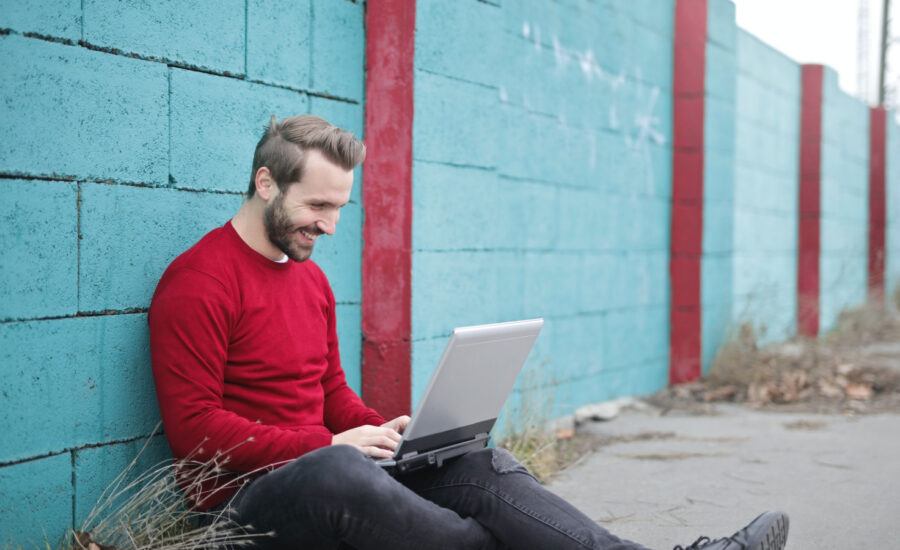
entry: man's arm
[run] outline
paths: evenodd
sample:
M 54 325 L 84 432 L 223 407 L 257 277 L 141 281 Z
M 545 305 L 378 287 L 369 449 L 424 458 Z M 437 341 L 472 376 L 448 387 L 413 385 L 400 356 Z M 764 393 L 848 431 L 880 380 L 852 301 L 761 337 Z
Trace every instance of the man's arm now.
M 299 429 L 285 429 L 253 422 L 223 408 L 224 376 L 229 338 L 237 316 L 236 306 L 223 285 L 211 276 L 189 269 L 183 269 L 165 275 L 152 301 L 149 316 L 151 355 L 157 396 L 167 437 L 176 458 L 190 457 L 205 462 L 220 453 L 228 453 L 224 468 L 234 471 L 250 471 L 291 460 L 309 451 L 332 444 L 332 433 L 322 425 Z

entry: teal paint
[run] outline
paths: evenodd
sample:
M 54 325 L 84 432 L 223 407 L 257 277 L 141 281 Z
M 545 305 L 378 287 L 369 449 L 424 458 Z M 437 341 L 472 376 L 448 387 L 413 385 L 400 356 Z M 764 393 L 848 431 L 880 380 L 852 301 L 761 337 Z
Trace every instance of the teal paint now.
M 73 503 L 80 521 L 101 488 L 128 461 L 159 420 L 150 367 L 146 320 L 143 311 L 166 264 L 208 231 L 223 224 L 238 208 L 248 184 L 254 147 L 271 113 L 283 117 L 312 111 L 362 136 L 364 113 L 362 99 L 364 40 L 363 3 L 319 2 L 315 29 L 310 16 L 312 4 L 258 1 L 203 2 L 183 11 L 173 1 L 142 5 L 99 0 L 80 2 L 38 2 L 3 2 L 0 6 L 0 55 L 6 62 L 0 91 L 5 107 L 0 129 L 9 138 L 0 144 L 0 190 L 7 199 L 0 207 L 5 228 L 0 241 L 6 253 L 0 267 L 0 321 L 0 351 L 4 385 L 0 394 L 0 420 L 9 430 L 0 447 L 0 464 L 25 461 L 0 467 L 0 494 L 14 498 L 15 510 L 0 507 L 0 543 L 43 544 L 42 527 L 52 542 L 73 524 Z M 361 171 L 357 170 L 351 203 L 344 211 L 337 235 L 320 243 L 315 257 L 334 283 L 342 357 L 350 387 L 360 390 L 360 331 Z M 154 441 L 157 458 L 168 453 L 163 438 Z M 282 23 L 293 32 L 275 36 Z M 312 87 L 323 97 L 309 98 Z
M 357 304 L 338 304 L 336 308 L 337 320 L 337 328 L 339 336 L 339 346 L 341 361 L 346 377 L 348 385 L 359 395 L 361 395 L 361 346 L 362 342 L 361 323 L 361 306 Z
M 247 0 L 247 78 L 254 80 L 304 90 L 309 90 L 312 58 L 311 37 L 310 0 Z
M 703 255 L 701 261 L 701 360 L 703 373 L 709 369 L 720 346 L 729 338 L 732 307 L 734 211 L 735 105 L 737 66 L 735 8 L 731 0 L 708 0 L 705 89 L 704 138 Z
M 96 516 L 89 525 L 85 525 L 94 510 L 115 510 L 135 494 L 134 490 L 124 491 L 125 487 L 134 482 L 141 476 L 147 476 L 163 486 L 160 481 L 166 478 L 173 479 L 173 464 L 171 451 L 164 436 L 155 436 L 94 448 L 81 449 L 73 452 L 73 477 L 76 490 L 74 501 L 74 525 L 78 527 L 84 526 L 89 530 L 96 522 Z
M 503 418 L 523 424 L 536 406 L 551 416 L 568 414 L 581 405 L 627 394 L 648 393 L 665 386 L 668 370 L 668 299 L 669 199 L 671 192 L 672 36 L 674 2 L 654 7 L 652 15 L 626 2 L 558 4 L 526 0 L 500 6 L 472 3 L 423 3 L 417 15 L 413 184 L 413 348 L 412 399 L 416 403 L 454 326 L 542 316 L 547 320 Z M 454 29 L 456 40 L 443 39 L 445 26 Z
M 15 139 L 4 139 L 0 145 L 0 166 L 4 172 L 54 177 L 116 180 L 149 183 L 162 183 L 166 181 L 167 122 L 166 69 L 164 65 L 106 54 L 82 48 L 13 35 L 0 36 L 0 58 L 4 59 L 4 77 L 0 82 L 0 96 L 4 97 L 5 113 L 0 120 L 0 133 Z
M 4 228 L 0 235 L 0 250 L 4 251 L 0 265 L 0 320 L 74 314 L 77 310 L 77 184 L 66 182 L 12 180 L 0 180 L 0 194 L 5 198 L 0 204 L 0 217 Z
M 213 228 L 223 225 L 239 208 L 242 198 L 236 195 L 204 194 L 179 190 L 85 183 L 81 193 L 81 235 L 79 303 L 79 311 L 99 311 L 149 307 L 156 285 L 169 263 Z
M 150 369 L 149 342 L 145 314 L 131 314 L 6 323 L 0 325 L 0 363 L 5 384 L 0 399 L 0 420 L 6 431 L 0 450 L 0 463 L 28 459 L 85 445 L 118 441 L 150 434 L 159 417 Z
M 63 532 L 57 527 L 72 525 L 72 502 L 73 494 L 70 453 L 58 455 L 0 468 L 0 486 L 3 496 L 0 500 L 0 544 L 24 548 L 62 548 Z
M 250 180 L 253 154 L 257 143 L 272 114 L 280 119 L 309 112 L 308 96 L 297 92 L 188 70 L 171 69 L 170 123 L 171 131 L 170 177 L 173 184 L 180 187 L 202 190 L 212 190 L 242 193 L 246 191 Z
M 836 326 L 839 313 L 843 310 L 859 306 L 865 302 L 867 289 L 868 222 L 868 188 L 869 166 L 868 150 L 869 130 L 869 114 L 867 106 L 839 89 L 836 71 L 826 67 L 823 87 L 821 185 L 820 320 L 820 332 L 824 334 Z
M 738 67 L 735 130 L 735 159 L 733 323 L 751 325 L 761 344 L 782 341 L 796 334 L 798 213 L 799 182 L 800 68 L 794 61 L 743 30 L 738 30 Z
M 32 0 L 28 1 L 18 0 L 0 0 L 0 28 L 12 29 L 21 33 L 36 33 L 44 36 L 57 37 L 77 42 L 81 37 L 82 17 L 81 0 Z
M 364 89 L 365 39 L 364 24 L 365 5 L 361 2 L 336 2 L 329 0 L 312 0 L 311 40 L 313 54 L 311 78 L 312 90 L 335 97 L 358 101 L 363 101 Z
M 244 74 L 244 34 L 245 0 L 223 0 L 192 2 L 189 7 L 175 0 L 133 3 L 111 2 L 107 0 L 84 0 L 84 41 L 94 45 L 117 50 L 125 54 L 133 54 L 235 75 Z

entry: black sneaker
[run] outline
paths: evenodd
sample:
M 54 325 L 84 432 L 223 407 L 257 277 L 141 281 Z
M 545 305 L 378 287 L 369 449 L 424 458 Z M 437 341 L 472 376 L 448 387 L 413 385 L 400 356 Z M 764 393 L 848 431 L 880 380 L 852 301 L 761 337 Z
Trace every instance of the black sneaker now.
M 760 515 L 744 528 L 738 531 L 730 537 L 712 540 L 707 537 L 701 537 L 688 547 L 676 546 L 673 550 L 782 550 L 786 543 L 789 527 L 789 519 L 785 513 L 776 511 L 769 511 Z

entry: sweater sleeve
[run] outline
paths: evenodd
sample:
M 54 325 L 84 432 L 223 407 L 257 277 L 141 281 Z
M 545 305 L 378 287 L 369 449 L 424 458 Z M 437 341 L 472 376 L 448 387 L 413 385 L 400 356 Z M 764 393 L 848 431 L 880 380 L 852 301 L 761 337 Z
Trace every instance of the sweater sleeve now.
M 332 435 L 326 427 L 320 426 L 286 429 L 254 422 L 223 408 L 224 376 L 229 338 L 237 316 L 235 303 L 225 286 L 209 275 L 190 269 L 181 269 L 164 276 L 153 298 L 148 317 L 153 375 L 165 431 L 174 455 L 178 458 L 190 457 L 195 460 L 206 461 L 219 455 L 219 463 L 229 471 L 247 472 L 289 461 L 307 452 L 331 444 Z
M 331 289 L 323 275 L 323 281 L 328 299 L 328 366 L 322 382 L 325 397 L 324 406 L 324 422 L 333 433 L 339 433 L 363 425 L 381 425 L 387 421 L 373 409 L 367 407 L 355 392 L 347 385 L 345 375 L 340 361 L 338 341 L 336 326 L 335 300 Z

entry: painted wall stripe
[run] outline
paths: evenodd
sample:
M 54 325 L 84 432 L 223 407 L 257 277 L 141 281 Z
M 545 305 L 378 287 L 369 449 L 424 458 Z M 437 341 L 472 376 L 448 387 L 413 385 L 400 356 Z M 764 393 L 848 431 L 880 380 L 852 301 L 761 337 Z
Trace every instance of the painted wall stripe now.
M 701 376 L 701 270 L 703 218 L 705 84 L 707 17 L 707 0 L 677 0 L 675 6 L 673 113 L 673 156 L 670 267 L 671 300 L 670 309 L 670 364 L 669 381 L 673 384 L 695 380 Z
M 868 279 L 868 301 L 884 306 L 885 287 L 886 229 L 886 147 L 887 113 L 883 106 L 870 109 L 869 222 Z
M 820 230 L 821 160 L 823 82 L 824 67 L 817 64 L 802 65 L 802 82 L 799 193 L 797 312 L 798 334 L 817 337 L 819 329 Z
M 407 0 L 381 0 L 368 3 L 366 18 L 367 37 L 366 52 L 367 61 L 365 135 L 368 155 L 363 167 L 364 182 L 363 197 L 364 216 L 363 233 L 362 320 L 363 342 L 362 391 L 364 400 L 387 418 L 409 413 L 411 405 L 411 264 L 412 186 L 413 63 L 415 28 L 415 3 Z

